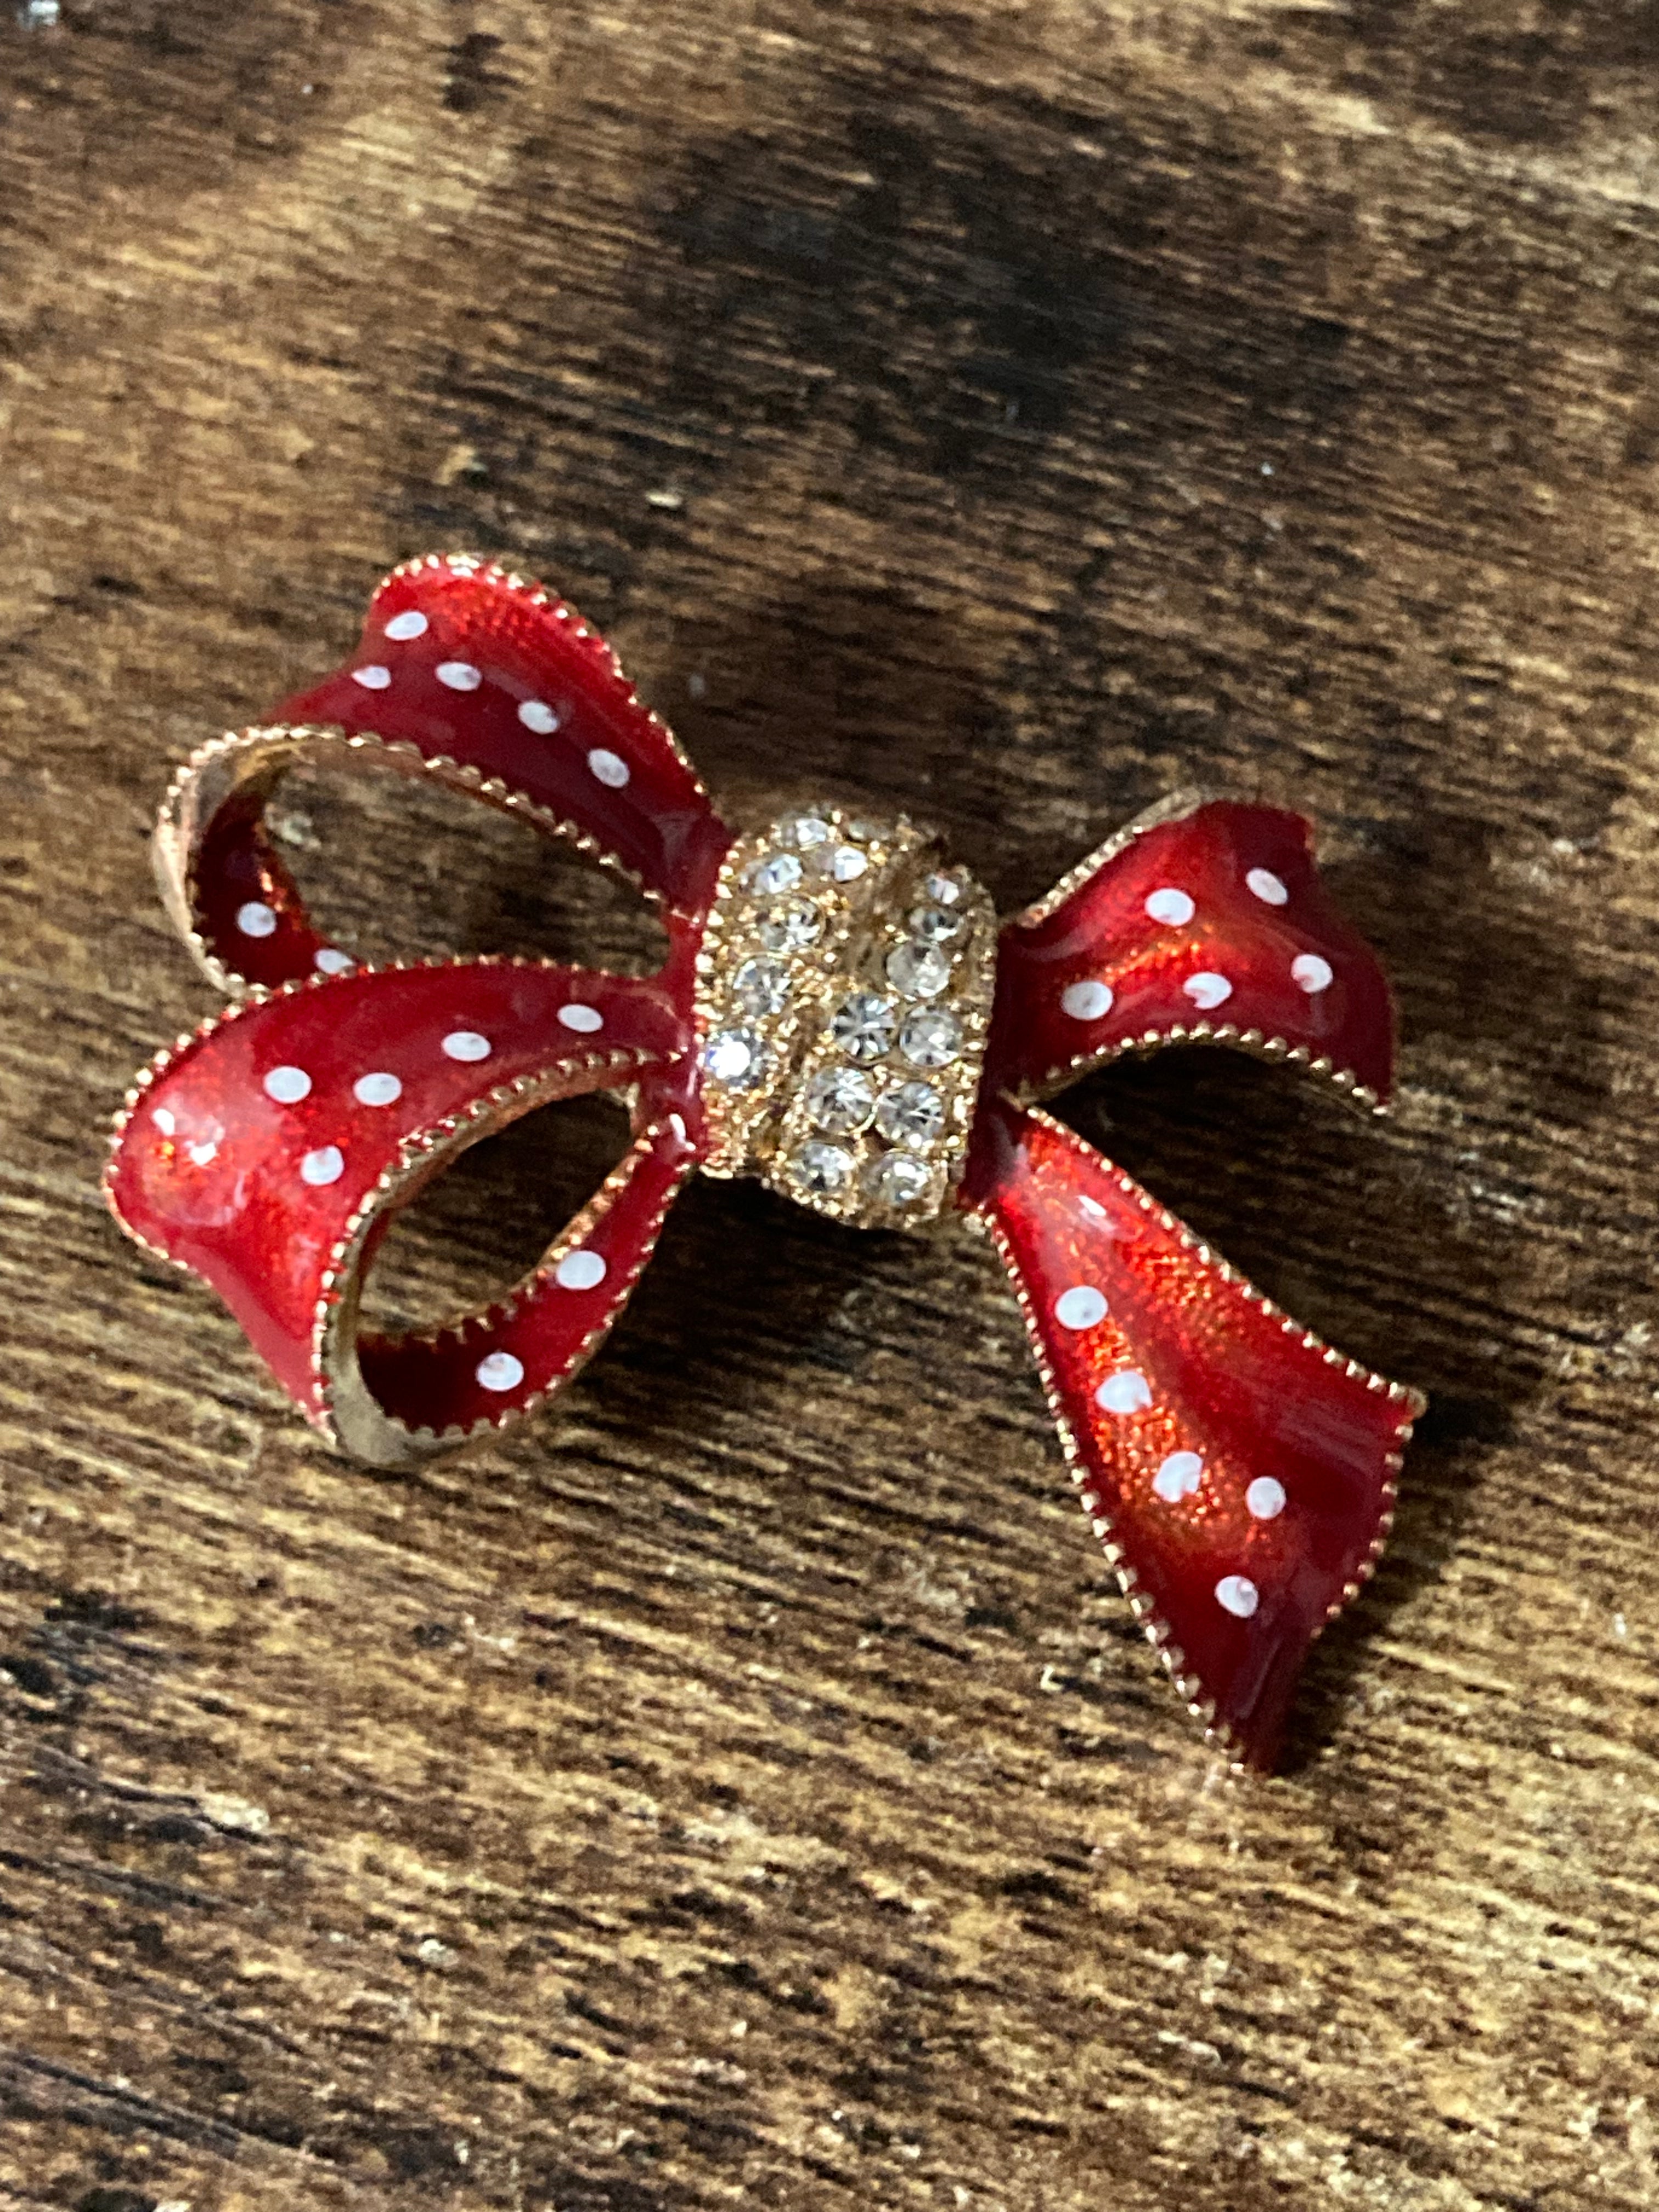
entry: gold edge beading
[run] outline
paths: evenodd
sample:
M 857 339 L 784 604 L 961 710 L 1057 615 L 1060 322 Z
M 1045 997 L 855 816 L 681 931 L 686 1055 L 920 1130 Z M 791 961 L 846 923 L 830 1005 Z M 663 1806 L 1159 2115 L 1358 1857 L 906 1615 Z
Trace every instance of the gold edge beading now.
M 1169 794 L 1142 811 L 1077 863 L 1040 899 L 1010 919 L 1004 927 L 1021 930 L 1033 928 L 1048 918 L 1091 878 L 1148 831 L 1188 817 L 1203 806 L 1216 802 L 1217 794 L 1201 789 L 1187 788 Z
M 1231 1048 L 1272 1065 L 1289 1065 L 1330 1085 L 1360 1110 L 1379 1117 L 1388 1116 L 1389 1105 L 1351 1068 L 1340 1067 L 1326 1055 L 1316 1055 L 1310 1048 L 1253 1028 L 1241 1030 L 1235 1024 L 1202 1022 L 1150 1029 L 1094 1052 L 1083 1054 L 1005 1093 L 1014 1103 L 1028 1109 L 1127 1056 L 1144 1056 L 1172 1046 L 1209 1043 Z

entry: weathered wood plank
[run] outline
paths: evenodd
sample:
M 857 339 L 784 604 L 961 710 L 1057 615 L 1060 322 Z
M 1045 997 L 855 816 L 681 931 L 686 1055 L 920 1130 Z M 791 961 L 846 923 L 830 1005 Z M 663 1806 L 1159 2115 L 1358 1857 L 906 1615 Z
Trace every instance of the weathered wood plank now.
M 1026 2211 L 1354 2204 L 1393 2212 L 1656 2204 L 1659 1494 L 1652 1105 L 1659 872 L 1650 612 L 1659 536 L 1659 191 L 1653 7 L 965 5 L 436 6 L 66 0 L 58 29 L 1 26 L 4 536 L 0 537 L 4 1273 L 0 2205 L 668 2212 L 748 2201 Z M 171 761 L 334 657 L 380 569 L 404 552 L 459 543 L 546 573 L 589 610 L 734 804 L 796 775 L 927 814 L 1009 904 L 1167 787 L 1194 779 L 1305 805 L 1346 902 L 1390 959 L 1406 1032 L 1399 1114 L 1375 1129 L 1264 1071 L 1194 1054 L 1116 1073 L 1079 1097 L 1081 1123 L 1283 1302 L 1348 1351 L 1435 1392 L 1382 1577 L 1318 1656 L 1286 1776 L 1231 1782 L 1193 1743 L 1075 1516 L 1012 1310 L 983 1251 L 842 1236 L 739 1188 L 693 1192 L 614 1343 L 557 1414 L 495 1449 L 392 1482 L 331 1462 L 293 1421 L 223 1315 L 120 1242 L 94 1192 L 106 1112 L 155 1041 L 208 1008 L 153 898 L 143 840 Z M 644 949 L 610 896 L 403 794 L 295 796 L 298 860 L 367 942 Z M 458 1177 L 403 1243 L 395 1297 L 427 1311 L 532 1249 L 606 1135 L 539 1121 Z

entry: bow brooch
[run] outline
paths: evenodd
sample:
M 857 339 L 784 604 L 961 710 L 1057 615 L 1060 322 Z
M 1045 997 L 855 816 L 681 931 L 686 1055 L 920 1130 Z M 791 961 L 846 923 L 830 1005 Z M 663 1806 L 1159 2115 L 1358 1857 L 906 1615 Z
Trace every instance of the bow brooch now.
M 155 833 L 156 868 L 171 915 L 204 970 L 235 1002 L 141 1073 L 119 1119 L 106 1187 L 117 1218 L 146 1249 L 206 1279 L 312 1423 L 338 1448 L 382 1467 L 407 1462 L 528 1413 L 575 1375 L 617 1320 L 689 1175 L 750 1176 L 832 1219 L 884 1229 L 982 1228 L 1012 1279 L 1082 1507 L 1177 1688 L 1214 1742 L 1251 1764 L 1270 1763 L 1308 1645 L 1370 1573 L 1388 1532 L 1401 1451 L 1423 1401 L 1328 1348 L 1257 1292 L 1133 1181 L 1037 1103 L 1120 1054 L 1203 1039 L 1303 1065 L 1375 1109 L 1390 1080 L 1393 1012 L 1378 962 L 1322 890 L 1302 817 L 1261 806 L 1183 798 L 1155 806 L 1091 854 L 1037 904 L 1000 927 L 987 894 L 924 828 L 814 805 L 734 837 L 663 721 L 641 704 L 606 644 L 569 606 L 495 565 L 435 555 L 400 566 L 380 585 L 352 660 L 261 726 L 204 744 L 174 779 Z M 669 957 L 645 980 L 522 959 L 460 959 L 374 969 L 319 936 L 264 826 L 264 803 L 283 772 L 302 762 L 433 778 L 571 842 L 632 883 L 660 910 Z M 527 1276 L 501 1300 L 434 1333 L 385 1336 L 358 1327 L 362 1282 L 392 1215 L 467 1146 L 545 1103 L 602 1089 L 626 1092 L 635 1133 L 628 1154 Z

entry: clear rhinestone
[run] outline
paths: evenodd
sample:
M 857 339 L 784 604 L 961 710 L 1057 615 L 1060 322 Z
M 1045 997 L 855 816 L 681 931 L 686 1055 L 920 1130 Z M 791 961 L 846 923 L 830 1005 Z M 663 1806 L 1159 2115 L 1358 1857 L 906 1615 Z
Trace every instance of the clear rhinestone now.
M 964 887 L 958 878 L 939 873 L 933 873 L 926 879 L 923 887 L 927 897 L 939 906 L 951 907 L 960 903 L 964 895 Z
M 908 1153 L 895 1152 L 880 1156 L 868 1164 L 862 1178 L 866 1190 L 878 1200 L 897 1207 L 913 1204 L 928 1191 L 933 1179 L 927 1164 Z
M 834 1195 L 846 1189 L 852 1178 L 855 1164 L 854 1155 L 842 1146 L 814 1139 L 803 1145 L 792 1163 L 794 1177 L 803 1188 L 815 1194 Z
M 764 916 L 759 922 L 756 934 L 769 951 L 777 953 L 796 952 L 811 945 L 822 933 L 823 919 L 815 907 L 802 899 L 788 902 Z
M 809 813 L 794 817 L 788 826 L 788 833 L 796 847 L 804 851 L 821 846 L 830 839 L 833 834 L 830 823 L 817 813 Z
M 913 1065 L 923 1067 L 942 1067 L 955 1060 L 960 1052 L 962 1039 L 961 1024 L 953 1014 L 942 1008 L 920 1007 L 906 1017 L 900 1036 L 900 1049 Z
M 921 1146 L 929 1143 L 939 1135 L 944 1119 L 944 1101 L 939 1090 L 930 1083 L 911 1079 L 889 1089 L 881 1097 L 876 1107 L 876 1122 L 882 1133 L 893 1142 Z
M 814 1126 L 833 1134 L 848 1134 L 861 1130 L 868 1125 L 876 1104 L 875 1089 L 869 1078 L 857 1068 L 830 1066 L 818 1071 L 807 1087 L 806 1105 Z
M 938 944 L 957 936 L 964 926 L 965 917 L 939 906 L 925 905 L 915 908 L 909 915 L 908 926 L 913 936 L 924 944 Z
M 785 852 L 768 856 L 753 863 L 746 872 L 744 880 L 747 888 L 759 895 L 769 896 L 792 890 L 802 880 L 802 864 L 795 854 Z
M 702 1065 L 711 1078 L 733 1090 L 750 1089 L 761 1079 L 767 1057 L 762 1042 L 752 1031 L 738 1029 L 719 1031 L 708 1039 L 702 1054 Z
M 860 1062 L 879 1059 L 892 1045 L 896 1024 L 895 1010 L 890 1001 L 870 992 L 854 993 L 843 1001 L 831 1021 L 831 1036 L 848 1058 Z
M 774 1014 L 782 1010 L 789 994 L 790 982 L 789 972 L 782 961 L 758 957 L 747 961 L 737 970 L 732 987 L 733 996 L 744 1012 L 755 1017 Z
M 852 846 L 845 844 L 824 844 L 811 854 L 811 865 L 817 872 L 837 883 L 848 883 L 862 876 L 869 865 L 866 855 Z
M 934 946 L 906 942 L 890 951 L 884 965 L 888 978 L 906 997 L 930 998 L 937 995 L 949 983 L 951 969 L 950 956 Z

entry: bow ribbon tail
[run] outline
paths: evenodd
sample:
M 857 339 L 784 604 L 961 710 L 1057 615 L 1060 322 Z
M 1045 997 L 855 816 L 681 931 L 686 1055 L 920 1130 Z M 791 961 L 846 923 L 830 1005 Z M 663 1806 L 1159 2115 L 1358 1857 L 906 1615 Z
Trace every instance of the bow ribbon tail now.
M 143 1073 L 119 1120 L 106 1188 L 117 1218 L 148 1249 L 204 1278 L 224 1299 L 279 1381 L 330 1440 L 377 1464 L 397 1464 L 518 1416 L 571 1378 L 613 1324 L 651 1252 L 669 1206 L 703 1145 L 685 1012 L 663 985 L 535 963 L 483 960 L 319 978 L 228 1011 Z M 358 1297 L 375 1248 L 394 1213 L 467 1147 L 542 1103 L 611 1087 L 635 1094 L 635 1145 L 600 1190 L 507 1298 L 430 1336 L 358 1336 Z
M 1371 1574 L 1390 1526 L 1400 1456 L 1425 1401 L 1332 1351 L 1255 1290 L 1123 1172 L 1047 1114 L 1001 1102 L 988 1106 L 971 1209 L 984 1223 L 1012 1277 L 1082 1505 L 1152 1643 L 1211 1739 L 1254 1765 L 1272 1765 L 1297 1674 L 1312 1640 Z

